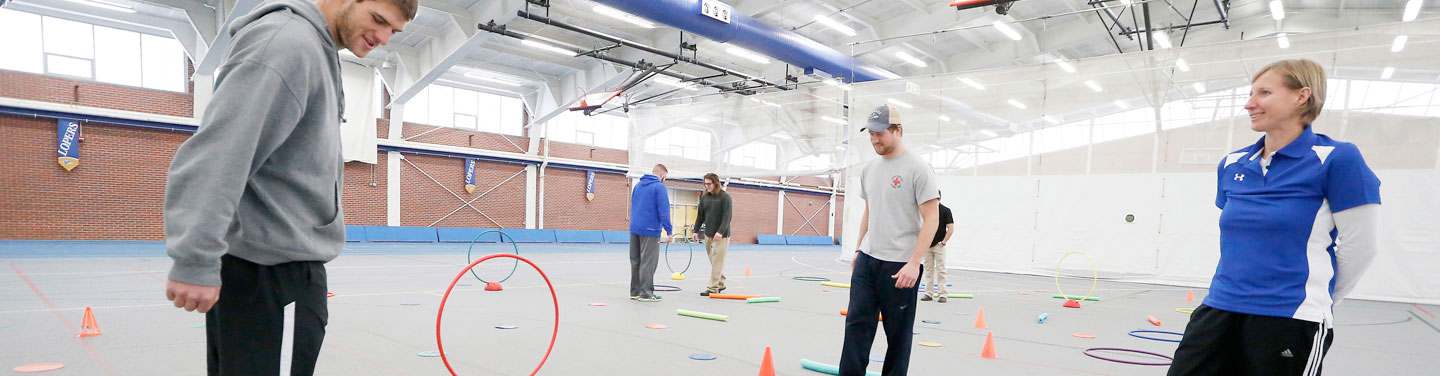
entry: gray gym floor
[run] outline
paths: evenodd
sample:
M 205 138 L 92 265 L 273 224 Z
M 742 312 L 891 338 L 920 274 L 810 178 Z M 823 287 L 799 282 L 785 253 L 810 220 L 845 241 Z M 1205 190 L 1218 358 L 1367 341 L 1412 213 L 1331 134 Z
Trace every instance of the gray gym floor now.
M 700 298 L 710 267 L 699 244 L 685 280 L 673 280 L 662 260 L 655 283 L 681 287 L 683 291 L 662 293 L 663 302 L 645 303 L 628 300 L 628 258 L 625 245 L 519 244 L 521 254 L 544 268 L 560 298 L 558 342 L 540 374 L 554 375 L 746 375 L 758 373 L 765 346 L 772 346 L 777 375 L 820 375 L 800 367 L 800 358 L 838 364 L 848 290 L 791 279 L 796 276 L 814 276 L 849 282 L 835 247 L 733 245 L 726 267 L 731 293 L 783 297 L 778 304 Z M 55 362 L 67 365 L 55 375 L 196 375 L 205 370 L 203 315 L 176 310 L 163 298 L 164 277 L 170 263 L 159 242 L 40 242 L 0 241 L 0 366 L 7 370 L 23 364 Z M 1081 351 L 1094 347 L 1127 348 L 1172 355 L 1176 344 L 1130 337 L 1131 329 L 1182 331 L 1189 316 L 1175 309 L 1199 304 L 1185 302 L 1186 288 L 1101 280 L 1096 294 L 1102 301 L 1085 303 L 1081 309 L 1061 308 L 1062 301 L 1051 297 L 1056 284 L 1047 271 L 1028 276 L 955 269 L 950 270 L 951 293 L 971 293 L 975 299 L 951 299 L 948 303 L 920 302 L 918 318 L 939 324 L 916 323 L 914 341 L 941 343 L 940 347 L 914 346 L 910 370 L 913 375 L 1164 375 L 1165 367 L 1129 365 L 1088 358 Z M 341 257 L 329 264 L 330 321 L 318 373 L 326 375 L 432 375 L 448 373 L 440 358 L 416 356 L 419 352 L 436 350 L 436 314 L 444 290 L 466 264 L 466 244 L 351 244 Z M 447 303 L 443 324 L 446 355 L 460 375 L 523 375 L 531 372 L 544 355 L 554 321 L 550 295 L 539 275 L 522 263 L 500 292 L 487 292 L 473 276 L 462 277 Z M 1338 306 L 1335 342 L 1325 363 L 1326 374 L 1427 374 L 1427 361 L 1440 352 L 1440 307 L 1353 300 Z M 505 278 L 515 262 L 502 257 L 480 265 L 476 273 L 487 279 Z M 80 339 L 76 336 L 85 306 L 92 307 L 103 336 Z M 678 316 L 676 308 L 729 315 L 728 323 Z M 1091 286 L 1088 279 L 1063 278 L 1060 282 L 1068 294 L 1083 294 Z M 690 245 L 671 245 L 670 264 L 683 269 Z M 998 359 L 979 358 L 987 331 L 994 333 Z M 475 256 L 511 250 L 510 245 L 476 245 Z M 1115 358 L 1152 362 L 1164 359 L 1107 352 Z M 977 311 L 983 308 L 989 329 L 973 328 Z M 950 255 L 951 267 L 964 268 L 964 254 Z M 700 353 L 715 355 L 716 360 L 700 361 L 687 358 Z M 871 353 L 884 356 L 883 333 Z M 1095 339 L 1074 338 L 1073 333 L 1093 333 Z M 1160 318 L 1163 326 L 1152 326 L 1146 316 Z M 647 323 L 668 325 L 667 329 L 646 329 Z M 497 330 L 495 325 L 519 325 L 519 329 Z M 1035 322 L 1041 312 L 1049 315 L 1043 324 Z M 1194 290 L 1199 301 L 1206 291 Z

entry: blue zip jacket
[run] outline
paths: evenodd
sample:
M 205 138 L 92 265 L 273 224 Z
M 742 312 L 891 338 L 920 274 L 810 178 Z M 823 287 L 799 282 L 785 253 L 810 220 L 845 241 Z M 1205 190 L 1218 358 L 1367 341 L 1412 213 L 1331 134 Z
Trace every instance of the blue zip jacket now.
M 657 176 L 648 174 L 642 177 L 632 193 L 630 212 L 630 232 L 636 235 L 660 237 L 662 228 L 667 233 L 674 234 L 669 216 L 670 206 L 666 187 Z

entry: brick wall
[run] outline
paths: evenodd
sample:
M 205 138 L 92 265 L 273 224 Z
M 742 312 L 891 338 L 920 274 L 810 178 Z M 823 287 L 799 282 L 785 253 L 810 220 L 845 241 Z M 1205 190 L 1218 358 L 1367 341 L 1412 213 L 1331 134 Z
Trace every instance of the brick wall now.
M 778 191 L 732 186 L 726 190 L 732 197 L 732 217 L 731 221 L 732 243 L 745 244 L 755 244 L 758 234 L 775 234 Z
M 345 216 L 345 225 L 387 225 L 387 197 L 388 183 L 387 178 L 388 160 L 387 153 L 379 152 L 377 159 L 377 164 L 372 165 L 361 162 L 349 162 L 345 164 L 342 192 L 342 204 Z
M 163 240 L 162 209 L 166 173 L 175 149 L 190 135 L 183 133 L 86 123 L 82 125 L 83 142 L 79 143 L 80 165 L 68 173 L 56 161 L 57 120 L 0 116 L 0 177 L 0 219 L 0 239 L 63 240 Z
M 628 231 L 629 227 L 628 219 L 630 191 L 628 178 L 620 174 L 596 172 L 595 195 L 593 201 L 585 199 L 586 171 L 556 168 L 546 168 L 545 187 L 544 227 L 551 229 Z
M 787 192 L 785 196 L 787 202 L 784 203 L 784 223 L 782 235 L 813 235 L 828 236 L 829 213 L 828 206 L 829 196 L 827 195 Z M 810 225 L 806 225 L 806 218 L 813 216 L 809 221 Z
M 529 139 L 524 137 L 504 135 L 493 133 L 464 130 L 455 128 L 437 127 L 428 125 L 405 122 L 402 134 L 408 141 L 461 147 L 468 147 L 480 149 L 520 153 L 525 153 L 528 148 Z M 388 125 L 382 133 L 378 135 L 384 139 L 388 134 Z M 377 132 L 382 128 L 377 126 Z
M 551 141 L 549 144 L 549 155 L 553 157 L 594 161 L 623 164 L 629 164 L 628 152 L 623 150 L 604 148 L 587 145 L 575 144 Z
M 73 80 L 60 77 L 0 70 L 0 97 L 12 98 L 136 112 L 185 117 L 192 117 L 194 112 L 193 104 L 194 98 L 192 94 L 148 89 L 81 80 Z
M 401 226 L 484 227 L 525 228 L 525 177 L 523 173 L 507 181 L 511 176 L 523 171 L 524 165 L 481 161 L 476 162 L 476 189 L 474 193 L 466 193 L 464 189 L 464 159 L 410 154 L 406 154 L 401 173 Z M 484 193 L 483 197 L 471 203 L 476 209 L 464 206 L 464 202 L 477 198 Z M 424 175 L 429 173 L 439 184 Z M 456 198 L 451 192 L 463 199 Z

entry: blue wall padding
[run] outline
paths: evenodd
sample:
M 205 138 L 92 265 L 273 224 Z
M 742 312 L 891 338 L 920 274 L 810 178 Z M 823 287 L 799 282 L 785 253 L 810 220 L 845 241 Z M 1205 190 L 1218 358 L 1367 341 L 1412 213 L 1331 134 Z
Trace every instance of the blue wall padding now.
M 605 239 L 604 235 L 601 231 L 581 230 L 554 230 L 557 242 L 562 243 L 603 243 Z
M 757 243 L 763 245 L 786 245 L 785 236 L 781 235 L 757 235 Z
M 367 226 L 365 230 L 366 240 L 370 242 L 437 242 L 438 239 L 436 229 L 432 227 L 387 226 Z
M 628 244 L 630 239 L 630 233 L 627 231 L 603 231 L 603 237 L 605 242 L 609 243 Z
M 365 226 L 356 226 L 348 225 L 345 226 L 346 234 L 346 242 L 364 242 L 366 238 Z

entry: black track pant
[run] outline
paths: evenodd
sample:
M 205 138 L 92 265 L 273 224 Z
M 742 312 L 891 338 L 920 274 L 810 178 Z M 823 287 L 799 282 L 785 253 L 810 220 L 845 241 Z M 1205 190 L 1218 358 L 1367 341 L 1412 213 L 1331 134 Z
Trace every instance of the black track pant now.
M 1332 341 L 1333 330 L 1324 328 L 1324 324 L 1285 317 L 1264 316 L 1231 312 L 1202 305 L 1193 312 L 1168 372 L 1168 376 L 1233 375 L 1320 375 L 1322 361 Z
M 222 285 L 218 302 L 207 314 L 208 375 L 312 375 L 320 352 L 328 319 L 326 270 L 322 262 L 315 261 L 286 263 L 275 265 L 260 265 L 226 254 L 222 259 Z
M 901 289 L 895 287 L 896 279 L 890 278 L 899 272 L 905 263 L 883 261 L 872 257 L 862 252 L 857 252 L 852 274 L 848 312 L 845 322 L 845 335 L 839 370 L 839 376 L 864 376 L 869 356 L 876 334 L 877 324 L 883 324 L 887 339 L 887 350 L 882 369 L 883 376 L 903 376 L 907 374 L 911 351 L 919 281 L 923 277 L 924 269 L 917 277 L 917 284 L 909 288 Z

